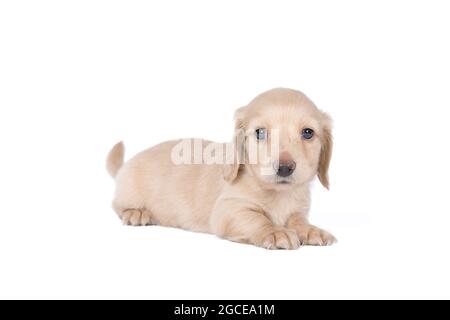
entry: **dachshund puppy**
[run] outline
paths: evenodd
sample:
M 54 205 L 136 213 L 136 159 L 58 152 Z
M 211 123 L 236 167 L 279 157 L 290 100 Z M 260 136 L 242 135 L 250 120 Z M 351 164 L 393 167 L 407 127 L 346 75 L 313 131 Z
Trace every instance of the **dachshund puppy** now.
M 308 223 L 308 215 L 310 204 L 310 183 L 317 176 L 324 187 L 329 188 L 328 171 L 332 150 L 331 118 L 318 109 L 308 97 L 297 90 L 278 88 L 260 94 L 247 105 L 237 110 L 235 114 L 235 130 L 233 143 L 223 144 L 200 140 L 181 140 L 165 142 L 144 151 L 124 164 L 124 145 L 120 142 L 114 146 L 107 157 L 107 170 L 116 180 L 116 191 L 112 206 L 124 223 L 135 226 L 146 225 L 160 225 L 213 234 L 232 241 L 251 244 L 269 249 L 295 249 L 302 245 L 330 245 L 337 241 L 332 234 Z

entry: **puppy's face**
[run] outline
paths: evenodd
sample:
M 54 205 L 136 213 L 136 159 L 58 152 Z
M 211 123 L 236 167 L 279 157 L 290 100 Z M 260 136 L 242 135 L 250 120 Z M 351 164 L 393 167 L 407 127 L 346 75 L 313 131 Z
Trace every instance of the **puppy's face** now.
M 304 95 L 300 92 L 288 89 L 275 89 L 264 93 L 257 97 L 247 106 L 240 109 L 236 112 L 236 134 L 238 143 L 242 144 L 237 151 L 242 153 L 241 158 L 247 171 L 259 181 L 265 188 L 276 189 L 287 189 L 297 185 L 309 182 L 317 175 L 324 186 L 328 188 L 328 169 L 332 146 L 329 117 L 315 107 L 313 103 Z

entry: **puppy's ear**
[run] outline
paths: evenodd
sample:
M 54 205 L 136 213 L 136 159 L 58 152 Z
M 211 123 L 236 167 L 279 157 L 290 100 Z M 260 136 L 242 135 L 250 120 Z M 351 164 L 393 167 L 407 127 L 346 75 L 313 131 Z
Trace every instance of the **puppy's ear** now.
M 227 153 L 231 153 L 231 155 L 227 154 L 226 160 L 228 160 L 224 166 L 223 171 L 224 179 L 230 183 L 234 181 L 238 175 L 241 165 L 244 164 L 244 150 L 245 130 L 244 117 L 245 111 L 245 107 L 240 107 L 242 108 L 237 109 L 234 116 L 235 124 L 233 139 L 231 144 L 231 148 L 227 148 Z
M 327 189 L 329 189 L 329 182 L 328 171 L 331 158 L 332 154 L 333 143 L 331 129 L 331 120 L 329 116 L 325 114 L 325 124 L 320 138 L 321 140 L 321 151 L 319 160 L 318 173 L 318 177 L 323 186 Z
M 236 110 L 234 114 L 235 127 L 235 131 L 240 129 L 244 129 L 245 131 L 245 122 L 244 124 L 246 110 L 246 106 L 245 106 Z M 235 134 L 236 136 L 236 131 Z

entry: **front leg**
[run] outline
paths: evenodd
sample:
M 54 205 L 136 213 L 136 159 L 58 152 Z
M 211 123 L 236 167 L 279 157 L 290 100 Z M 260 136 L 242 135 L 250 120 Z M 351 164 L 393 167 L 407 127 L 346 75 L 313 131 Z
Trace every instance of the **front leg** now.
M 237 242 L 252 244 L 258 246 L 268 249 L 296 249 L 300 247 L 300 242 L 296 232 L 285 227 L 276 226 L 265 216 L 264 212 L 258 208 L 230 200 L 224 200 L 214 209 L 211 221 L 211 226 L 214 233 L 220 237 Z
M 287 226 L 288 228 L 296 231 L 302 245 L 321 246 L 328 246 L 333 244 L 337 242 L 337 240 L 332 234 L 313 225 L 309 224 L 308 220 L 299 214 L 294 214 L 288 219 Z

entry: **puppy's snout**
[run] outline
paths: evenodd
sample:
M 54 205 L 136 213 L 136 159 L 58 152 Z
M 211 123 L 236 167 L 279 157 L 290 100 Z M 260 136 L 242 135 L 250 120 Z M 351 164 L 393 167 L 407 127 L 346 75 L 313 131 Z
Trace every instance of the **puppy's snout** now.
M 296 162 L 292 160 L 284 160 L 279 162 L 277 168 L 276 167 L 277 175 L 283 177 L 287 177 L 291 175 L 295 170 L 296 166 Z

